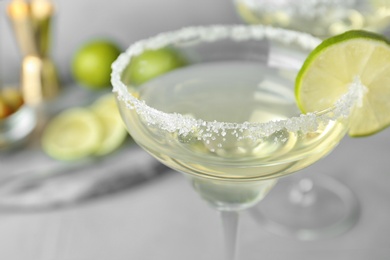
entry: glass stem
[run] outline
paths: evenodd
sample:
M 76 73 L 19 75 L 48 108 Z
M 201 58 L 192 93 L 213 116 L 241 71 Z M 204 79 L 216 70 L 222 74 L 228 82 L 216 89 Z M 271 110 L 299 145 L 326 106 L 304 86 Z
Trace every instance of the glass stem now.
M 239 221 L 239 212 L 237 211 L 222 211 L 220 212 L 222 221 L 224 237 L 225 241 L 225 249 L 226 259 L 229 260 L 236 260 L 237 248 L 238 227 Z

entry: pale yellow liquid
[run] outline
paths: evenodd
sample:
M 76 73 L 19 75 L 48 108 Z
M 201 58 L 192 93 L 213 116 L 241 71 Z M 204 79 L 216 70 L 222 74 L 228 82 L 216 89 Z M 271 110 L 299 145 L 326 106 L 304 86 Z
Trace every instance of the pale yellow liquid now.
M 283 129 L 267 137 L 253 140 L 249 138 L 241 139 L 236 137 L 245 136 L 245 132 L 236 132 L 232 130 L 220 131 L 209 138 L 199 138 L 199 134 L 206 130 L 201 128 L 195 129 L 187 135 L 183 135 L 162 130 L 158 126 L 149 124 L 132 109 L 122 109 L 130 133 L 139 144 L 164 163 L 179 171 L 216 179 L 267 179 L 298 170 L 314 162 L 326 154 L 338 143 L 345 133 L 346 129 L 343 123 L 336 121 L 332 121 L 325 125 L 320 123 L 317 131 L 306 133 L 299 132 L 291 133 Z M 135 89 L 136 95 L 150 106 L 159 110 L 170 113 L 176 112 L 198 119 L 209 121 L 214 121 L 238 123 L 249 122 L 264 122 L 283 119 L 299 115 L 299 111 L 296 106 L 293 92 L 294 84 L 293 80 L 295 72 L 289 72 L 268 68 L 258 63 L 248 62 L 219 62 L 191 66 L 174 71 Z
M 278 131 L 267 137 L 255 139 L 247 138 L 241 139 L 236 137 L 245 136 L 245 131 L 241 132 L 232 130 L 220 131 L 207 138 L 200 134 L 205 128 L 194 129 L 185 135 L 160 129 L 158 125 L 149 124 L 147 118 L 142 118 L 135 110 L 127 109 L 121 102 L 121 112 L 130 133 L 136 142 L 162 162 L 175 170 L 189 174 L 196 190 L 215 207 L 225 210 L 247 208 L 263 198 L 276 181 L 276 177 L 296 171 L 313 163 L 332 150 L 344 135 L 346 130 L 345 123 L 332 121 L 327 124 L 319 124 L 318 130 L 308 133 L 299 132 L 291 133 L 284 129 Z M 168 113 L 181 113 L 201 120 L 238 123 L 249 122 L 264 122 L 289 118 L 300 114 L 296 106 L 293 91 L 295 72 L 268 68 L 259 63 L 249 62 L 217 62 L 190 66 L 171 72 L 140 87 L 130 88 L 134 95 L 145 101 L 149 106 Z
M 334 4 L 327 7 L 320 7 L 316 10 L 310 11 L 299 11 L 289 8 L 288 1 L 283 5 L 278 8 L 274 7 L 272 9 L 261 7 L 272 4 L 272 0 L 265 0 L 261 6 L 261 0 L 257 1 L 259 5 L 254 7 L 249 4 L 247 0 L 235 0 L 236 9 L 241 17 L 246 23 L 253 24 L 258 24 L 269 25 L 306 32 L 323 38 L 339 34 L 348 30 L 357 29 L 363 29 L 378 32 L 385 30 L 390 23 L 390 1 L 386 0 L 355 0 L 355 4 L 348 6 L 343 6 L 338 4 Z M 340 0 L 341 4 L 345 0 Z

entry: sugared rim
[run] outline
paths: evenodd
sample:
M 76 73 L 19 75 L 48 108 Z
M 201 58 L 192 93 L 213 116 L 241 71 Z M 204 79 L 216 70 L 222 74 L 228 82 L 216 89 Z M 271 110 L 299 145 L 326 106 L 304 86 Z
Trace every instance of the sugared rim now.
M 170 132 L 176 132 L 181 135 L 185 136 L 189 134 L 194 133 L 194 129 L 205 129 L 201 133 L 197 132 L 197 137 L 204 140 L 210 139 L 213 135 L 218 134 L 225 135 L 227 130 L 235 132 L 237 138 L 246 138 L 257 139 L 267 137 L 278 131 L 285 129 L 291 132 L 296 132 L 300 131 L 304 133 L 316 131 L 320 125 L 332 120 L 336 120 L 341 117 L 347 117 L 363 91 L 357 86 L 361 85 L 359 79 L 355 80 L 347 93 L 338 100 L 333 107 L 320 112 L 309 113 L 283 120 L 266 122 L 267 123 L 254 123 L 244 122 L 232 123 L 213 121 L 206 121 L 189 117 L 178 113 L 165 113 L 149 106 L 143 101 L 136 98 L 128 91 L 127 87 L 121 80 L 122 73 L 131 60 L 131 58 L 140 54 L 144 51 L 150 49 L 159 49 L 171 44 L 176 44 L 197 41 L 212 42 L 225 39 L 230 39 L 234 41 L 257 40 L 267 39 L 276 41 L 287 44 L 295 44 L 309 51 L 315 48 L 322 41 L 308 34 L 274 27 L 258 25 L 214 25 L 202 27 L 188 27 L 176 31 L 158 34 L 157 36 L 144 40 L 139 41 L 133 44 L 123 53 L 118 58 L 112 65 L 111 82 L 113 86 L 113 92 L 117 93 L 118 99 L 125 103 L 128 109 L 135 109 L 147 124 L 158 126 L 162 130 Z

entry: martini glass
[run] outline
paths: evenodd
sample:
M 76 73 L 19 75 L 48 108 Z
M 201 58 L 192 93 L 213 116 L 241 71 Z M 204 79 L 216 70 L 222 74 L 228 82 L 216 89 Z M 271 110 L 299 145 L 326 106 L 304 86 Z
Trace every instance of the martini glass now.
M 318 37 L 325 38 L 336 35 L 348 30 L 357 29 L 363 29 L 378 32 L 384 31 L 390 23 L 390 0 L 290 0 L 233 0 L 238 13 L 244 21 L 250 24 L 260 24 L 269 25 L 292 29 L 307 32 Z
M 143 148 L 160 161 L 185 176 L 199 195 L 221 214 L 224 229 L 226 246 L 226 259 L 235 259 L 239 212 L 251 208 L 261 200 L 281 177 L 310 165 L 325 156 L 338 144 L 348 130 L 348 116 L 355 103 L 358 94 L 350 90 L 331 108 L 319 112 L 301 115 L 295 104 L 293 79 L 306 56 L 320 41 L 312 36 L 297 32 L 261 26 L 234 25 L 230 26 L 192 27 L 162 34 L 133 44 L 113 64 L 112 82 L 123 121 L 134 140 Z M 163 74 L 139 86 L 133 84 L 130 71 L 132 59 L 148 50 L 170 48 L 186 61 L 186 65 Z

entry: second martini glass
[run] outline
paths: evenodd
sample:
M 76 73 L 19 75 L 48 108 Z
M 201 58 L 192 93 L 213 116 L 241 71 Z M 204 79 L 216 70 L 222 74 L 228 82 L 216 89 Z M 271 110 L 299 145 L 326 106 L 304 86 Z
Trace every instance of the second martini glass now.
M 235 259 L 238 218 L 240 211 L 250 208 L 264 198 L 280 177 L 299 170 L 315 162 L 330 152 L 344 136 L 348 128 L 348 116 L 359 94 L 350 90 L 332 108 L 316 113 L 301 115 L 295 104 L 294 91 L 294 78 L 298 69 L 309 52 L 319 43 L 318 39 L 302 33 L 260 26 L 240 26 L 193 27 L 158 35 L 131 45 L 113 65 L 112 81 L 122 117 L 130 134 L 139 145 L 163 163 L 186 176 L 200 196 L 221 213 L 224 226 L 228 259 Z M 170 71 L 139 86 L 133 83 L 131 71 L 132 59 L 147 51 L 168 48 L 181 57 L 185 66 Z
M 390 23 L 390 1 L 386 0 L 288 0 L 233 0 L 235 6 L 238 13 L 244 21 L 250 24 L 257 24 L 270 25 L 302 31 L 312 34 L 318 37 L 325 38 L 339 34 L 352 29 L 361 29 L 379 32 L 386 30 Z

